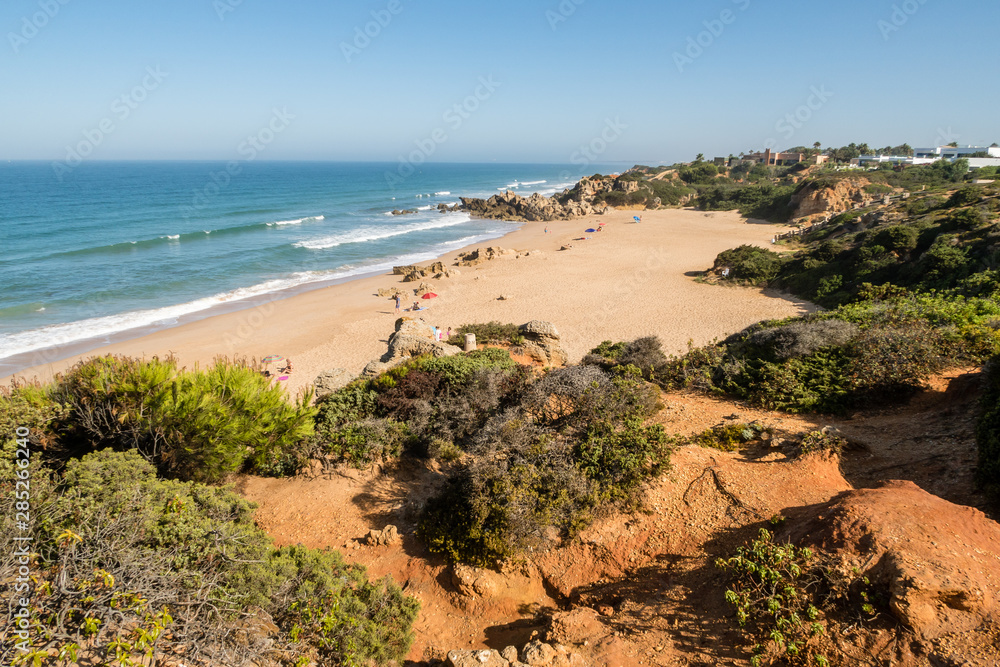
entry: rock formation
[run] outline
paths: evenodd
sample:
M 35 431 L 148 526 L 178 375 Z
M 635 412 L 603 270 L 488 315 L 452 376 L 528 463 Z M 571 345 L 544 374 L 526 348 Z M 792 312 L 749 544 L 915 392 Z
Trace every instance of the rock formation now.
M 417 277 L 413 280 L 408 280 L 404 279 L 404 282 L 414 281 L 429 277 L 446 269 L 442 262 L 438 261 L 426 267 L 422 267 L 414 265 L 397 266 L 393 267 L 393 275 L 400 275 L 408 278 L 415 274 Z
M 789 535 L 794 541 L 843 556 L 845 568 L 858 568 L 858 575 L 887 586 L 891 612 L 921 640 L 935 640 L 949 634 L 973 630 L 988 621 L 1000 617 L 1000 527 L 978 510 L 954 504 L 926 492 L 910 481 L 889 481 L 874 489 L 861 489 L 843 492 L 824 504 L 789 513 L 789 520 L 800 527 Z
M 392 525 L 388 525 L 384 530 L 371 530 L 365 539 L 366 543 L 370 546 L 391 546 L 399 543 L 402 539 L 396 526 Z
M 371 361 L 363 370 L 362 375 L 366 377 L 374 377 L 400 364 L 413 357 L 428 354 L 435 357 L 452 356 L 461 352 L 461 348 L 434 339 L 432 326 L 422 319 L 403 317 L 396 321 L 396 330 L 389 339 L 389 348 L 386 354 L 379 359 Z
M 561 366 L 567 363 L 568 355 L 561 346 L 559 333 L 552 323 L 534 320 L 519 327 L 521 334 L 525 337 L 525 342 L 522 346 L 526 355 L 545 366 Z
M 495 195 L 486 200 L 470 198 L 462 198 L 462 209 L 478 217 L 510 221 L 525 222 L 567 220 L 590 215 L 600 215 L 608 211 L 606 207 L 595 207 L 585 199 L 581 201 L 571 200 L 564 204 L 553 198 L 549 198 L 536 193 L 526 198 L 510 191 Z
M 489 247 L 485 248 L 478 248 L 469 252 L 458 255 L 458 261 L 456 265 L 462 267 L 473 267 L 488 261 L 504 257 L 514 257 L 517 255 L 516 251 L 499 247 Z
M 793 218 L 799 218 L 828 213 L 840 213 L 853 209 L 855 204 L 860 204 L 872 197 L 863 189 L 871 183 L 868 179 L 861 177 L 852 177 L 837 181 L 835 185 L 831 186 L 815 183 L 805 186 L 793 195 L 790 205 L 794 209 Z

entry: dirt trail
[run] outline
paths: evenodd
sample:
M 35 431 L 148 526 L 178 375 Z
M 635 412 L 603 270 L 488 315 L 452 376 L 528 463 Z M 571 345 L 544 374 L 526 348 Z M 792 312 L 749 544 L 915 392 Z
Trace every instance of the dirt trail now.
M 588 655 L 593 665 L 647 665 L 746 664 L 737 636 L 728 624 L 715 559 L 748 540 L 770 517 L 797 508 L 819 505 L 852 488 L 873 487 L 888 479 L 912 481 L 925 490 L 955 503 L 984 507 L 984 499 L 974 491 L 972 476 L 975 459 L 973 424 L 979 379 L 973 371 L 958 370 L 933 379 L 930 389 L 899 408 L 835 419 L 770 412 L 692 393 L 666 393 L 664 410 L 655 418 L 672 433 L 693 434 L 719 424 L 758 421 L 776 431 L 772 443 L 733 454 L 690 446 L 674 452 L 671 470 L 646 489 L 644 512 L 605 516 L 564 547 L 532 556 L 529 563 L 499 575 L 452 567 L 429 553 L 414 536 L 415 523 L 423 504 L 444 479 L 436 465 L 410 460 L 371 471 L 330 473 L 287 479 L 238 478 L 237 490 L 259 505 L 257 521 L 278 543 L 335 548 L 376 576 L 390 575 L 423 603 L 409 664 L 434 659 L 455 648 L 501 648 L 545 634 Z M 825 426 L 837 427 L 850 444 L 840 460 L 833 456 L 795 457 L 793 444 L 798 436 Z M 369 530 L 397 525 L 403 541 L 395 546 L 369 546 L 363 541 Z M 958 647 L 970 637 L 952 637 L 948 641 Z

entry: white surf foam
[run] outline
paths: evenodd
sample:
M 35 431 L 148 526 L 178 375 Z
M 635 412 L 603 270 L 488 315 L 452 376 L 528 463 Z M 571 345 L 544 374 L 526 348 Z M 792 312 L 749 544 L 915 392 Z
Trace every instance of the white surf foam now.
M 104 342 L 111 336 L 139 328 L 175 325 L 182 317 L 206 311 L 224 304 L 242 301 L 308 285 L 346 279 L 359 275 L 386 271 L 397 265 L 414 263 L 427 260 L 468 245 L 499 237 L 503 231 L 493 233 L 468 236 L 436 245 L 418 253 L 410 253 L 354 265 L 346 265 L 331 271 L 298 272 L 285 277 L 176 305 L 92 318 L 69 323 L 52 325 L 20 333 L 0 335 L 0 360 L 40 350 L 93 340 Z M 461 224 L 461 220 L 451 224 Z
M 291 220 L 271 222 L 267 223 L 267 226 L 278 226 L 297 225 L 307 221 L 321 221 L 325 219 L 325 216 L 314 216 Z
M 366 227 L 336 235 L 295 243 L 294 246 L 314 250 L 323 250 L 346 244 L 367 242 L 400 236 L 416 232 L 449 227 L 464 224 L 472 220 L 469 214 L 450 214 L 437 220 L 392 227 Z

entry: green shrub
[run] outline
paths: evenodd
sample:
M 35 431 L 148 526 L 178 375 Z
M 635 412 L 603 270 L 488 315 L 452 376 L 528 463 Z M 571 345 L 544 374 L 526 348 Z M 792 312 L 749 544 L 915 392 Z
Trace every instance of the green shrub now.
M 657 476 L 668 467 L 671 440 L 660 424 L 644 426 L 640 419 L 626 419 L 619 427 L 603 421 L 592 424 L 588 430 L 585 437 L 576 447 L 574 457 L 577 465 L 587 477 L 595 482 L 603 501 L 633 503 L 635 493 L 645 480 Z
M 751 424 L 734 424 L 715 426 L 693 437 L 693 443 L 703 447 L 716 449 L 727 452 L 736 451 L 751 443 L 760 440 L 763 433 L 771 431 L 756 422 Z
M 949 216 L 948 221 L 952 224 L 961 229 L 968 230 L 975 230 L 985 226 L 988 222 L 988 217 L 985 211 L 978 208 L 966 208 L 954 212 Z
M 814 553 L 808 549 L 800 549 L 790 544 L 775 544 L 772 533 L 762 528 L 756 541 L 738 548 L 735 556 L 716 560 L 716 567 L 731 575 L 731 582 L 725 593 L 725 599 L 736 610 L 736 619 L 754 644 L 753 665 L 773 664 L 818 665 L 829 664 L 817 646 L 826 632 L 821 612 L 812 599 L 822 583 Z
M 451 356 L 435 358 L 427 357 L 422 358 L 415 364 L 414 368 L 440 376 L 443 382 L 449 385 L 458 386 L 467 383 L 476 372 L 487 369 L 506 370 L 512 370 L 518 365 L 506 350 L 495 348 L 485 348 L 468 353 Z
M 755 348 L 752 353 L 762 358 L 774 361 L 785 361 L 795 358 L 808 356 L 823 348 L 844 346 L 858 335 L 858 326 L 839 319 L 811 320 L 797 321 L 784 325 L 756 330 L 758 324 L 749 329 L 749 335 L 742 333 L 728 339 L 734 345 L 742 345 L 749 350 Z
M 485 324 L 468 324 L 460 326 L 447 342 L 453 345 L 463 346 L 466 334 L 476 334 L 477 344 L 510 344 L 519 345 L 523 343 L 523 336 L 518 325 L 493 321 Z
M 204 481 L 216 481 L 246 465 L 252 470 L 266 474 L 288 474 L 304 464 L 302 445 L 312 435 L 315 410 L 308 405 L 312 395 L 303 396 L 295 405 L 287 403 L 283 390 L 246 364 L 220 359 L 206 371 L 178 371 L 174 359 L 148 361 L 110 356 L 83 361 L 58 380 L 52 391 L 53 399 L 66 407 L 65 435 L 62 439 L 67 455 L 78 456 L 86 452 L 110 447 L 120 451 L 135 449 L 169 476 Z
M 330 433 L 323 441 L 321 453 L 342 460 L 355 467 L 360 468 L 400 456 L 409 437 L 409 433 L 405 424 L 391 419 L 371 419 L 348 424 Z
M 74 663 L 73 652 L 83 643 L 107 664 L 139 658 L 149 648 L 160 654 L 182 654 L 189 664 L 261 664 L 277 650 L 290 664 L 301 659 L 333 664 L 383 664 L 404 659 L 412 641 L 412 625 L 420 605 L 388 580 L 369 582 L 362 567 L 345 564 L 336 553 L 293 547 L 277 549 L 254 521 L 252 505 L 228 489 L 156 478 L 156 470 L 135 451 L 119 452 L 104 450 L 68 462 L 61 479 L 46 472 L 32 477 L 32 536 L 37 549 L 30 566 L 34 575 L 29 643 L 33 651 L 62 650 L 64 661 Z M 12 571 L 15 497 L 12 489 L 0 487 L 0 544 L 7 556 L 0 560 L 6 571 Z M 267 643 L 246 628 L 267 625 L 272 618 L 277 626 Z M 10 598 L 15 580 L 0 581 L 0 593 Z
M 638 485 L 668 466 L 670 442 L 660 426 L 644 426 L 642 420 L 658 408 L 658 390 L 643 381 L 637 368 L 623 365 L 610 374 L 593 365 L 552 370 L 519 392 L 504 409 L 498 409 L 478 431 L 466 449 L 470 455 L 454 473 L 441 493 L 429 502 L 420 522 L 420 534 L 431 550 L 455 560 L 485 566 L 572 535 L 587 525 L 595 512 L 610 505 L 633 502 Z
M 872 240 L 874 244 L 884 247 L 889 251 L 901 253 L 909 253 L 917 247 L 918 232 L 915 227 L 904 225 L 899 225 L 879 231 Z
M 954 192 L 948 200 L 947 205 L 950 207 L 960 207 L 973 205 L 981 200 L 985 193 L 982 187 L 976 186 L 966 186 Z
M 716 270 L 725 267 L 730 268 L 729 279 L 736 280 L 759 286 L 765 285 L 776 277 L 782 265 L 782 259 L 779 254 L 769 250 L 750 245 L 744 245 L 737 248 L 720 253 L 715 261 Z

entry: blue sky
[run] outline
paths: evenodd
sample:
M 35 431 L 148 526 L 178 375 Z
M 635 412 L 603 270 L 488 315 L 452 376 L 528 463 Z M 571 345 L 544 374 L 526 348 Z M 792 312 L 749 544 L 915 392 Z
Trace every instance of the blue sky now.
M 671 162 L 774 146 L 849 143 L 933 145 L 938 139 L 972 145 L 999 141 L 996 37 L 1000 8 L 996 2 L 925 0 L 843 0 L 819 3 L 796 0 L 718 0 L 695 2 L 570 0 L 487 2 L 384 0 L 344 3 L 286 0 L 5 0 L 0 7 L 0 159 L 59 160 L 82 142 L 92 144 L 91 159 L 239 159 L 238 147 L 251 136 L 269 139 L 258 157 L 270 160 L 396 160 L 424 144 L 434 161 L 572 162 L 587 146 L 598 162 Z M 285 120 L 278 134 L 267 134 L 277 109 Z

